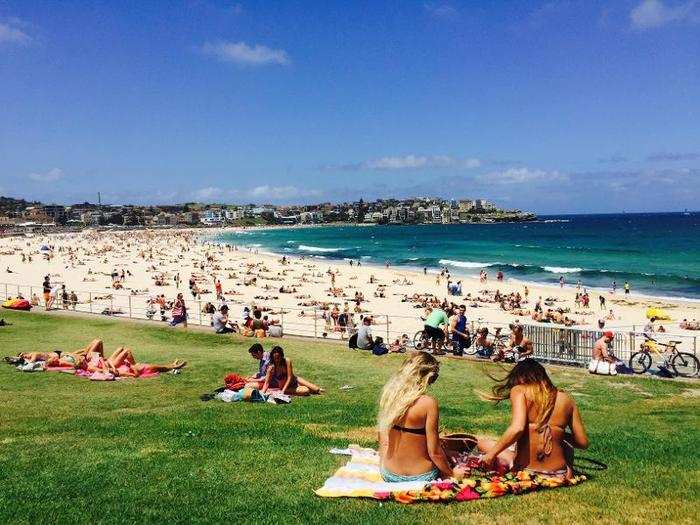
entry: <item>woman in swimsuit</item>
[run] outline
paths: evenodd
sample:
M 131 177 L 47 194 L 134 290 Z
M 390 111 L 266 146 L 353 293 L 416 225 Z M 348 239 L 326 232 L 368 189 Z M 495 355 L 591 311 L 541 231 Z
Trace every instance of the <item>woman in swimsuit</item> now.
M 175 360 L 172 364 L 166 365 L 161 365 L 142 363 L 137 363 L 131 350 L 124 347 L 119 348 L 105 361 L 106 369 L 116 376 L 125 377 L 135 377 L 155 375 L 155 374 L 183 368 L 188 363 L 185 361 Z
M 457 469 L 452 469 L 440 444 L 438 429 L 439 425 L 439 409 L 437 401 L 426 393 L 428 386 L 437 380 L 439 373 L 439 362 L 430 354 L 423 352 L 416 352 L 409 355 L 404 361 L 399 370 L 385 385 L 381 395 L 378 418 L 379 444 L 382 478 L 388 482 L 417 481 L 430 481 L 440 478 L 460 477 L 463 473 Z
M 306 396 L 310 394 L 319 394 L 325 391 L 322 388 L 300 377 L 294 375 L 291 360 L 284 357 L 283 348 L 276 346 L 270 351 L 270 364 L 268 368 L 264 383 L 261 391 L 265 393 L 270 389 L 280 389 L 284 394 L 289 395 Z
M 510 398 L 512 409 L 512 417 L 510 425 L 498 441 L 480 440 L 478 448 L 484 452 L 483 462 L 488 465 L 493 464 L 497 457 L 517 471 L 525 469 L 532 473 L 553 477 L 568 478 L 572 477 L 573 448 L 586 449 L 589 442 L 583 422 L 575 402 L 569 395 L 557 389 L 550 380 L 544 367 L 532 359 L 527 359 L 516 364 L 504 379 L 495 385 L 492 390 L 493 395 L 487 397 L 497 402 Z M 506 450 L 515 444 L 515 452 Z

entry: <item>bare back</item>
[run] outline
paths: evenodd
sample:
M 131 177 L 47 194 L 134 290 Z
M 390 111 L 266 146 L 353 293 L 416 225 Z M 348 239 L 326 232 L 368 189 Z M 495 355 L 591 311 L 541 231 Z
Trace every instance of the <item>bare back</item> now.
M 527 467 L 535 470 L 552 471 L 564 469 L 567 465 L 565 446 L 563 442 L 568 428 L 572 426 L 572 421 L 575 409 L 575 404 L 569 395 L 561 391 L 557 391 L 555 404 L 549 420 L 544 422 L 540 429 L 537 425 L 538 410 L 526 389 L 525 394 L 527 406 L 527 428 L 518 441 L 515 462 L 515 467 L 520 469 Z M 538 460 L 538 451 L 545 451 Z
M 403 419 L 395 424 L 404 429 L 391 428 L 380 433 L 380 441 L 383 445 L 382 463 L 384 467 L 397 474 L 408 476 L 422 474 L 432 469 L 434 464 L 429 455 L 426 428 L 428 421 L 429 413 L 435 405 L 435 401 L 431 397 L 423 395 L 408 410 Z

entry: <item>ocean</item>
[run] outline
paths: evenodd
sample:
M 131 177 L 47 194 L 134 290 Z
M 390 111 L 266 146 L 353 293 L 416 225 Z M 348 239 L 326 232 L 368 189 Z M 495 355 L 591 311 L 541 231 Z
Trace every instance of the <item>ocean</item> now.
M 700 212 L 687 215 L 681 213 L 544 216 L 537 221 L 523 223 L 381 226 L 320 226 L 283 229 L 251 230 L 220 235 L 213 240 L 257 249 L 282 255 L 304 256 L 331 260 L 350 259 L 361 260 L 363 264 L 382 265 L 387 261 L 392 265 L 421 270 L 427 268 L 432 271 L 447 267 L 453 275 L 476 275 L 484 268 L 492 279 L 500 269 L 507 278 L 543 284 L 556 284 L 562 275 L 569 286 L 580 280 L 585 288 L 610 289 L 614 280 L 621 294 L 624 281 L 629 281 L 633 293 L 657 296 L 700 300 Z

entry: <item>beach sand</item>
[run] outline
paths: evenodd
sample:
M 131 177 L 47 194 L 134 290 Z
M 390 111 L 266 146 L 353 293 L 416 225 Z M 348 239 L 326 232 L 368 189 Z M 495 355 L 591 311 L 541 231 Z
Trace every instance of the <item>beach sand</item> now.
M 338 305 L 342 313 L 345 304 L 354 313 L 354 293 L 361 292 L 365 298 L 360 307 L 376 316 L 375 334 L 394 338 L 404 332 L 410 336 L 422 327 L 423 309 L 402 300 L 406 295 L 429 294 L 467 305 L 467 319 L 504 326 L 517 319 L 524 323 L 534 323 L 529 317 L 516 317 L 493 303 L 472 303 L 463 297 L 447 297 L 445 277 L 437 281 L 437 275 L 398 267 L 352 266 L 347 262 L 314 258 L 291 258 L 283 265 L 280 257 L 248 249 L 213 245 L 199 240 L 214 235 L 215 230 L 181 230 L 98 231 L 88 230 L 78 233 L 1 238 L 0 243 L 0 293 L 16 297 L 18 289 L 27 300 L 34 292 L 40 299 L 43 310 L 42 285 L 43 277 L 50 274 L 51 284 L 65 284 L 68 292 L 76 291 L 80 302 L 78 310 L 96 312 L 109 308 L 144 318 L 148 298 L 162 294 L 172 301 L 178 291 L 184 293 L 191 323 L 209 323 L 209 317 L 201 313 L 189 290 L 188 280 L 195 275 L 202 305 L 208 301 L 216 304 L 214 280 L 220 278 L 232 320 L 240 321 L 243 305 L 254 304 L 270 308 L 270 319 L 283 319 L 286 332 L 310 335 L 328 332 L 330 338 L 340 336 L 328 330 L 324 319 L 314 319 L 314 306 L 299 306 L 314 301 Z M 590 309 L 577 308 L 574 301 L 576 286 L 557 287 L 527 283 L 529 298 L 522 308 L 531 310 L 539 297 L 556 299 L 555 307 L 569 308 L 568 316 L 576 321 L 578 326 L 591 328 L 612 309 L 615 318 L 606 320 L 606 329 L 640 330 L 647 321 L 645 313 L 649 306 L 663 307 L 673 320 L 662 322 L 668 333 L 692 336 L 699 333 L 678 328 L 679 320 L 699 318 L 700 303 L 628 294 L 590 291 Z M 452 274 L 452 281 L 461 280 L 463 295 L 479 296 L 482 290 L 524 293 L 525 284 L 506 278 L 498 283 L 493 274 L 485 284 L 477 278 Z M 129 272 L 121 290 L 113 290 L 111 272 Z M 335 297 L 330 293 L 331 277 L 329 270 L 335 273 L 335 287 L 343 289 L 343 295 Z M 51 246 L 53 255 L 50 259 L 39 252 L 43 245 Z M 598 296 L 605 295 L 607 308 L 601 312 Z M 296 293 L 279 293 L 280 286 L 294 288 Z M 179 273 L 181 282 L 178 289 L 173 278 Z M 164 285 L 155 285 L 156 277 L 162 277 Z M 381 288 L 386 297 L 374 297 Z M 257 283 L 244 285 L 255 277 Z

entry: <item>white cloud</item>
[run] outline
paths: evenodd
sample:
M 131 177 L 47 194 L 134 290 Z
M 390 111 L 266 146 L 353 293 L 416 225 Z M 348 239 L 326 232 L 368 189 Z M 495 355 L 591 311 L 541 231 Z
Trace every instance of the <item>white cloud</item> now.
M 236 63 L 242 65 L 258 66 L 271 64 L 284 65 L 289 65 L 291 61 L 286 51 L 279 49 L 274 49 L 258 44 L 251 46 L 243 42 L 228 42 L 222 41 L 214 43 L 206 43 L 202 46 L 201 51 L 206 54 L 214 56 L 222 61 Z
M 41 182 L 53 182 L 63 178 L 64 174 L 62 170 L 58 168 L 54 168 L 44 173 L 29 173 L 28 178 L 34 181 Z
M 481 166 L 481 161 L 476 158 L 459 158 L 443 155 L 436 155 L 430 156 L 409 154 L 404 156 L 388 156 L 369 160 L 358 163 L 339 165 L 328 165 L 322 166 L 322 170 L 330 170 L 353 171 L 364 170 L 387 171 L 404 170 L 427 169 L 443 169 L 447 168 L 460 169 L 469 169 L 476 168 Z
M 278 186 L 260 185 L 244 192 L 246 196 L 253 198 L 262 198 L 272 200 L 280 200 L 305 197 L 314 197 L 322 195 L 322 191 L 310 189 L 303 189 L 293 186 Z
M 0 23 L 0 44 L 5 43 L 11 44 L 28 45 L 33 40 L 27 33 L 20 28 L 20 24 L 18 20 L 13 20 L 6 23 Z
M 434 3 L 430 2 L 424 4 L 424 9 L 432 16 L 439 19 L 451 20 L 459 17 L 459 12 L 456 8 L 449 4 L 444 2 L 440 3 Z
M 640 30 L 656 28 L 674 22 L 696 22 L 700 21 L 700 3 L 696 0 L 692 0 L 672 6 L 666 4 L 661 0 L 644 0 L 633 8 L 630 14 L 630 20 L 633 27 Z
M 564 182 L 569 180 L 569 176 L 558 171 L 549 171 L 538 169 L 523 168 L 510 168 L 503 171 L 487 173 L 484 178 L 492 182 L 496 182 L 506 184 L 519 184 L 537 182 L 543 181 L 548 182 Z
M 205 201 L 213 199 L 217 197 L 222 197 L 223 193 L 221 189 L 217 187 L 209 186 L 195 191 L 194 194 L 195 199 Z

